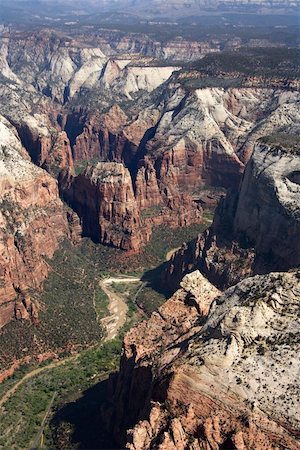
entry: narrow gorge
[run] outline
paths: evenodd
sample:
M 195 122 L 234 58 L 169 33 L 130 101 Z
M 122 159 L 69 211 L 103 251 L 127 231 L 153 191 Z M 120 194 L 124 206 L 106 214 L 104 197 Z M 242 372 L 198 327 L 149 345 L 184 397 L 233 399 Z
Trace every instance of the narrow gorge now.
M 114 449 L 149 450 L 295 450 L 299 448 L 299 379 L 300 225 L 300 94 L 299 46 L 296 36 L 284 25 L 253 26 L 252 18 L 234 5 L 227 6 L 239 14 L 218 19 L 218 6 L 205 4 L 205 11 L 212 25 L 198 24 L 198 16 L 181 18 L 177 12 L 188 5 L 171 4 L 168 20 L 147 11 L 147 22 L 140 18 L 144 7 L 129 3 L 127 12 L 112 9 L 109 14 L 88 18 L 84 13 L 64 12 L 47 24 L 50 16 L 34 17 L 32 30 L 25 24 L 0 22 L 0 448 Z M 201 2 L 191 2 L 190 11 L 197 11 Z M 152 1 L 154 11 L 165 12 L 164 8 Z M 289 15 L 295 5 L 287 5 Z

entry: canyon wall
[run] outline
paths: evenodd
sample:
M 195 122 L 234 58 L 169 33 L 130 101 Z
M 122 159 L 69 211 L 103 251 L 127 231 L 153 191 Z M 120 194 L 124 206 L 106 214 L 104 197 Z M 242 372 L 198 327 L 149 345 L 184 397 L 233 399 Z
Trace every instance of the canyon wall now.
M 83 235 L 90 237 L 96 242 L 127 250 L 140 251 L 145 243 L 150 239 L 152 227 L 156 225 L 166 224 L 172 228 L 184 226 L 202 222 L 202 208 L 194 202 L 189 195 L 181 193 L 171 187 L 165 192 L 161 192 L 158 186 L 153 167 L 149 166 L 139 171 L 138 191 L 134 194 L 132 179 L 129 171 L 122 163 L 100 162 L 93 166 L 89 165 L 82 173 L 75 177 L 71 176 L 66 172 L 59 179 L 61 192 L 64 198 L 81 219 Z
M 14 318 L 21 319 L 26 319 L 30 317 L 37 321 L 37 312 L 36 305 L 30 300 L 30 291 L 41 287 L 41 283 L 47 277 L 49 270 L 46 258 L 51 258 L 58 247 L 60 239 L 69 235 L 69 228 L 66 215 L 58 193 L 57 181 L 43 170 L 31 163 L 27 154 L 21 143 L 15 130 L 6 119 L 0 116 L 0 200 L 1 204 L 0 215 L 0 328 Z
M 189 192 L 196 200 L 205 186 L 216 186 L 226 188 L 237 188 L 244 168 L 252 153 L 256 141 L 261 137 L 275 132 L 282 126 L 291 126 L 299 120 L 298 102 L 300 97 L 298 92 L 261 88 L 236 88 L 228 89 L 216 88 L 188 89 L 174 77 L 149 94 L 142 94 L 133 104 L 129 103 L 126 109 L 116 104 L 103 111 L 104 106 L 103 101 L 99 99 L 99 112 L 74 109 L 66 115 L 61 124 L 70 136 L 75 160 L 107 160 L 124 162 L 132 173 L 134 184 L 136 178 L 141 181 L 136 175 L 140 167 L 152 165 L 155 170 L 157 183 L 168 187 L 175 186 L 181 191 Z M 140 188 L 134 186 L 135 191 Z
M 3 36 L 2 42 L 4 48 L 1 66 L 5 81 L 0 87 L 1 111 L 18 130 L 22 143 L 30 155 L 33 162 L 60 179 L 68 177 L 75 184 L 74 163 L 77 175 L 83 171 L 87 164 L 94 165 L 98 162 L 122 163 L 129 169 L 134 194 L 140 214 L 144 216 L 153 215 L 154 207 L 167 208 L 172 212 L 172 224 L 200 223 L 197 205 L 207 204 L 209 194 L 215 204 L 214 193 L 209 191 L 211 187 L 237 189 L 246 163 L 250 157 L 257 139 L 284 126 L 290 127 L 299 120 L 299 93 L 292 85 L 280 83 L 272 88 L 260 85 L 223 88 L 220 79 L 217 86 L 205 87 L 203 71 L 187 67 L 182 69 L 176 64 L 165 65 L 144 54 L 141 46 L 136 53 L 128 52 L 127 46 L 109 50 L 103 39 L 98 36 L 93 47 L 84 36 L 69 37 L 61 33 L 45 30 L 37 32 Z M 179 219 L 175 219 L 175 210 L 179 211 Z
M 299 418 L 296 413 L 299 407 L 298 360 L 299 342 L 296 323 L 299 319 L 296 313 L 300 298 L 299 272 L 277 273 L 249 278 L 229 289 L 222 294 L 197 271 L 183 277 L 180 290 L 146 321 L 142 322 L 127 333 L 124 340 L 120 370 L 117 376 L 111 379 L 110 405 L 104 415 L 111 433 L 117 438 L 119 446 L 134 450 L 159 449 L 170 450 L 211 448 L 216 449 L 258 450 L 284 447 L 297 450 L 298 443 Z
M 17 130 L 22 146 L 20 153 L 59 180 L 60 193 L 81 217 L 69 213 L 68 217 L 73 226 L 72 233 L 76 238 L 82 224 L 84 234 L 99 242 L 128 250 L 138 251 L 149 239 L 152 227 L 163 223 L 173 227 L 202 223 L 202 206 L 215 205 L 221 191 L 229 188 L 234 192 L 219 208 L 213 228 L 185 249 L 181 250 L 171 262 L 166 275 L 167 280 L 176 287 L 184 274 L 197 266 L 220 287 L 231 285 L 248 274 L 263 271 L 274 250 L 265 238 L 270 206 L 258 218 L 266 224 L 259 229 L 253 222 L 261 203 L 253 209 L 247 207 L 246 196 L 255 197 L 255 188 L 241 192 L 236 196 L 245 166 L 258 139 L 267 134 L 273 134 L 283 127 L 289 132 L 299 121 L 299 94 L 296 81 L 287 79 L 285 83 L 280 79 L 269 87 L 259 78 L 252 77 L 253 85 L 235 84 L 223 85 L 222 64 L 210 58 L 210 71 L 219 66 L 218 78 L 207 87 L 207 73 L 190 65 L 182 67 L 174 63 L 162 64 L 149 54 L 143 43 L 131 42 L 121 33 L 114 42 L 110 37 L 97 36 L 92 46 L 87 36 L 42 30 L 37 32 L 6 33 L 1 37 L 0 86 L 0 112 Z M 281 205 L 273 217 L 272 239 L 283 230 L 288 236 L 289 246 L 299 231 L 295 211 L 281 221 Z M 297 193 L 297 168 L 285 177 L 286 190 Z M 279 269 L 286 269 L 285 261 L 290 258 L 281 247 L 275 256 Z M 293 65 L 293 55 L 287 54 L 284 61 Z M 272 157 L 257 161 L 257 170 Z M 233 230 L 230 236 L 225 233 L 225 223 Z M 270 192 L 270 198 L 265 200 L 273 205 L 274 191 Z M 297 246 L 295 246 L 293 264 L 297 264 Z M 231 72 L 224 75 L 226 83 L 232 76 Z M 260 240 L 257 245 L 252 242 L 257 236 Z M 176 46 L 186 45 L 182 39 Z
M 132 186 L 131 178 L 128 170 L 120 163 L 98 163 L 94 166 L 89 166 L 84 172 L 73 179 L 69 179 L 62 181 L 64 197 L 81 218 L 82 223 L 83 235 L 91 237 L 94 241 L 114 246 L 126 250 L 138 250 L 141 246 L 143 241 L 147 240 L 147 232 L 143 235 L 139 213 Z
M 216 211 L 213 224 L 210 229 L 176 253 L 170 262 L 166 270 L 166 277 L 171 284 L 178 285 L 183 274 L 198 268 L 215 284 L 222 288 L 235 284 L 241 279 L 255 273 L 265 273 L 273 270 L 286 270 L 300 266 L 300 219 L 300 191 L 298 174 L 300 169 L 299 141 L 295 134 L 293 146 L 288 146 L 288 134 L 278 135 L 270 138 L 267 143 L 262 140 L 256 146 L 255 152 L 246 167 L 239 191 L 230 193 L 220 203 Z

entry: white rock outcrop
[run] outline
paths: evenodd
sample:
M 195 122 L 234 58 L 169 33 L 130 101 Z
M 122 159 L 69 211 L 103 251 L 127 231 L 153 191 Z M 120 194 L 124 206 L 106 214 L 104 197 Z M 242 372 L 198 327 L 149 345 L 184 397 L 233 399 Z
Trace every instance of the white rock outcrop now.
M 189 350 L 192 365 L 201 360 L 200 372 L 207 375 L 212 374 L 214 381 L 227 386 L 245 401 L 255 404 L 258 408 L 280 423 L 299 429 L 300 424 L 299 409 L 299 382 L 300 364 L 298 356 L 300 349 L 299 331 L 300 327 L 299 309 L 300 305 L 300 272 L 293 273 L 272 273 L 268 275 L 249 278 L 229 289 L 219 298 L 213 302 L 208 318 L 199 337 L 193 338 Z

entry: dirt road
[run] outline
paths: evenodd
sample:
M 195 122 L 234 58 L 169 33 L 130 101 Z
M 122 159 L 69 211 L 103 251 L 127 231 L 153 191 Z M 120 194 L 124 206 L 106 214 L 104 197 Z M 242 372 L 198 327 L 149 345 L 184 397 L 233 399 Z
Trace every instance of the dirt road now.
M 45 366 L 38 368 L 35 369 L 28 373 L 14 385 L 13 385 L 11 389 L 6 392 L 4 396 L 0 399 L 0 407 L 2 407 L 5 403 L 16 391 L 23 383 L 35 376 L 45 371 L 55 368 L 64 364 L 71 361 L 75 360 L 79 357 L 80 353 L 77 354 L 58 361 L 55 361 Z

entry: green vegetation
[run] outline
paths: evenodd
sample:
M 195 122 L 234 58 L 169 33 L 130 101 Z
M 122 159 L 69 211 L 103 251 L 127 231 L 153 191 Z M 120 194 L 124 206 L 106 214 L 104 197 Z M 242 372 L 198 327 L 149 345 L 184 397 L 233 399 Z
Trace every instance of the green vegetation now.
M 161 212 L 162 208 L 162 206 L 156 205 L 157 206 L 152 206 L 142 210 L 141 213 L 141 219 L 143 220 L 155 217 Z
M 13 387 L 13 385 L 23 378 L 24 375 L 29 372 L 34 368 L 33 365 L 27 364 L 29 365 L 24 365 L 17 369 L 12 376 L 6 379 L 2 382 L 0 384 L 0 399 L 2 398 L 9 389 Z
M 50 352 L 63 356 L 72 352 L 77 351 L 98 342 L 102 336 L 102 331 L 99 325 L 98 319 L 107 315 L 107 300 L 106 296 L 99 286 L 99 280 L 110 273 L 144 274 L 145 281 L 153 289 L 153 293 L 149 292 L 149 307 L 146 306 L 146 297 L 142 290 L 137 300 L 148 312 L 155 309 L 154 303 L 158 306 L 165 298 L 168 293 L 163 290 L 160 285 L 161 273 L 166 254 L 171 249 L 180 247 L 182 243 L 190 240 L 207 227 L 207 223 L 203 225 L 196 225 L 171 231 L 168 226 L 161 226 L 154 229 L 150 242 L 145 246 L 141 254 L 129 256 L 123 251 L 95 244 L 88 239 L 84 239 L 80 245 L 74 246 L 67 242 L 62 242 L 60 248 L 49 263 L 50 269 L 50 274 L 44 285 L 44 290 L 39 294 L 32 292 L 30 297 L 39 307 L 39 315 L 40 321 L 37 325 L 33 325 L 28 321 L 13 321 L 1 330 L 0 339 L 0 365 L 2 370 L 9 366 L 14 359 L 23 359 L 27 357 Z M 158 296 L 157 292 L 165 296 Z
M 275 149 L 281 150 L 282 152 L 286 152 L 294 154 L 300 155 L 300 135 L 287 132 L 279 132 L 261 138 L 259 141 L 270 146 Z
M 103 162 L 104 160 L 103 158 L 99 157 L 95 157 L 89 160 L 82 160 L 75 162 L 75 166 L 74 167 L 76 176 L 77 175 L 81 173 L 85 170 L 88 165 L 91 166 L 95 165 L 99 162 Z
M 136 20 L 123 17 L 115 17 L 95 16 L 87 18 L 89 23 L 95 25 L 95 29 L 99 30 L 99 23 L 101 26 L 101 34 L 105 36 L 105 29 L 107 30 L 106 34 L 112 35 L 112 28 L 115 40 L 121 39 L 124 34 L 132 33 L 132 36 L 138 35 L 140 37 L 144 35 L 164 44 L 179 37 L 183 38 L 189 41 L 209 41 L 213 39 L 221 40 L 222 42 L 239 37 L 245 43 L 249 42 L 251 39 L 268 40 L 269 42 L 284 43 L 290 46 L 296 46 L 299 41 L 297 19 L 291 15 L 280 15 L 280 18 L 274 14 L 268 15 L 246 14 L 240 13 L 236 14 L 227 12 L 222 14 L 206 15 L 199 16 L 195 15 L 180 18 L 176 19 L 176 25 L 173 20 L 168 19 L 154 20 L 148 22 Z M 276 25 L 281 25 L 286 24 L 286 28 L 277 29 Z M 78 23 L 74 29 L 74 33 L 78 32 Z
M 245 75 L 258 76 L 256 75 L 271 76 L 286 76 L 291 78 L 300 76 L 300 70 L 299 65 L 300 53 L 300 49 L 272 48 L 242 48 L 237 51 L 217 53 L 218 54 L 210 54 L 201 60 L 194 62 L 189 65 L 190 68 L 205 72 L 207 74 L 212 75 L 220 73 L 229 73 L 236 72 Z
M 137 306 L 135 302 L 136 295 L 139 291 L 142 285 L 142 282 L 131 282 L 127 284 L 125 283 L 119 283 L 113 282 L 109 288 L 116 293 L 121 295 L 126 302 L 128 307 L 127 318 L 127 328 L 130 328 L 130 323 L 137 320 L 136 314 Z M 164 299 L 165 302 L 165 296 Z
M 43 418 L 54 392 L 56 392 L 57 396 L 54 405 L 54 410 L 59 410 L 70 398 L 79 397 L 84 390 L 94 385 L 114 371 L 118 368 L 121 345 L 122 334 L 117 339 L 91 349 L 85 351 L 75 360 L 68 361 L 63 365 L 45 371 L 23 383 L 15 393 L 4 405 L 1 413 L 0 428 L 0 448 L 11 448 L 16 447 L 21 449 L 25 449 L 29 448 L 40 428 Z M 51 434 L 48 428 L 48 440 Z M 45 445 L 48 449 L 53 447 Z
M 173 229 L 165 225 L 161 225 L 154 228 L 149 242 L 145 246 L 142 252 L 139 254 L 126 257 L 126 261 L 121 258 L 119 260 L 119 269 L 124 272 L 129 266 L 131 271 L 136 271 L 143 272 L 148 269 L 149 270 L 155 268 L 164 262 L 166 255 L 171 249 L 180 247 L 183 242 L 187 242 L 194 238 L 198 234 L 208 227 L 206 222 L 200 225 L 198 224 L 192 225 L 188 227 Z
M 245 83 L 247 77 L 259 77 L 270 84 L 271 78 L 275 81 L 280 79 L 284 82 L 287 80 L 299 79 L 300 75 L 299 61 L 300 59 L 300 50 L 295 48 L 290 49 L 282 48 L 271 48 L 241 48 L 235 51 L 230 51 L 209 54 L 202 59 L 188 64 L 180 71 L 179 76 L 180 81 L 186 86 L 194 89 L 208 87 L 221 87 L 225 88 L 236 87 L 242 87 Z
M 39 307 L 39 315 L 40 323 L 34 326 L 27 321 L 23 322 L 10 322 L 0 333 L 0 364 L 3 369 L 15 358 L 20 359 L 28 355 L 44 353 L 50 351 L 59 352 L 68 352 L 73 349 L 85 347 L 99 341 L 102 336 L 102 331 L 99 326 L 93 302 L 95 301 L 98 317 L 104 317 L 107 313 L 107 300 L 99 285 L 99 281 L 102 274 L 102 263 L 93 259 L 93 247 L 86 247 L 83 253 L 80 246 L 73 246 L 64 240 L 52 260 L 48 263 L 50 267 L 50 274 L 44 285 L 44 290 L 41 294 L 32 293 L 31 297 Z
M 203 214 L 203 224 L 205 228 L 204 229 L 208 227 L 213 221 L 214 215 L 214 210 L 210 209 L 206 209 Z
M 96 289 L 94 295 L 94 306 L 97 316 L 98 320 L 108 315 L 108 304 L 109 302 L 107 296 L 103 291 L 102 289 Z
M 165 225 L 158 226 L 153 228 L 153 232 L 150 240 L 145 246 L 139 254 L 129 255 L 124 251 L 94 243 L 88 239 L 84 239 L 78 248 L 78 252 L 85 258 L 90 258 L 90 264 L 96 264 L 101 270 L 101 275 L 105 276 L 111 273 L 125 273 L 129 275 L 141 275 L 146 271 L 153 269 L 164 262 L 166 255 L 171 249 L 180 247 L 183 242 L 187 242 L 191 240 L 199 233 L 208 227 L 211 218 L 212 212 L 208 209 L 204 214 L 204 221 L 201 225 L 197 224 L 186 227 L 172 229 Z
M 142 309 L 145 315 L 149 317 L 153 311 L 157 310 L 166 300 L 167 292 L 157 292 L 160 285 L 160 280 L 157 275 L 160 275 L 160 271 L 158 270 L 153 278 L 147 282 L 127 283 L 129 284 L 117 283 L 112 283 L 111 289 L 118 294 L 121 294 L 124 299 L 125 297 L 128 308 L 128 317 L 131 318 L 135 311 L 137 306 Z M 153 284 L 156 285 L 154 288 Z
M 79 246 L 73 246 L 65 240 L 50 262 L 51 272 L 45 283 L 43 293 L 31 296 L 40 306 L 40 324 L 35 326 L 27 322 L 13 322 L 3 329 L 0 339 L 0 353 L 2 365 L 8 365 L 16 352 L 18 358 L 32 354 L 54 351 L 67 358 L 51 364 L 45 361 L 38 366 L 31 365 L 23 366 L 0 385 L 0 398 L 29 372 L 44 369 L 24 381 L 2 406 L 0 414 L 0 448 L 12 448 L 27 449 L 32 445 L 41 428 L 42 423 L 54 393 L 56 394 L 50 417 L 47 418 L 44 436 L 46 448 L 57 448 L 76 449 L 81 446 L 83 437 L 91 440 L 83 448 L 93 448 L 96 443 L 106 438 L 102 434 L 95 436 L 87 430 L 100 428 L 92 421 L 99 417 L 99 404 L 104 397 L 106 380 L 109 374 L 118 369 L 122 338 L 125 332 L 142 317 L 137 310 L 136 302 L 148 315 L 165 301 L 166 294 L 160 284 L 161 273 L 167 252 L 192 238 L 207 226 L 207 223 L 170 231 L 169 227 L 161 226 L 154 229 L 152 238 L 140 255 L 129 256 L 122 251 L 95 244 L 84 238 Z M 107 315 L 107 296 L 99 287 L 100 278 L 112 273 L 144 274 L 145 286 L 141 282 L 125 284 L 113 283 L 111 287 L 124 298 L 128 305 L 128 320 L 116 340 L 101 344 L 102 332 L 98 319 Z M 70 356 L 70 350 L 81 351 L 78 356 Z M 91 419 L 91 411 L 95 411 L 95 418 Z M 78 434 L 78 423 L 82 432 Z
M 149 317 L 151 313 L 158 309 L 166 300 L 166 298 L 168 295 L 167 291 L 160 292 L 155 289 L 161 288 L 160 280 L 158 280 L 157 284 L 150 283 L 141 289 L 137 296 L 136 301 L 138 305 L 145 313 L 145 315 Z

